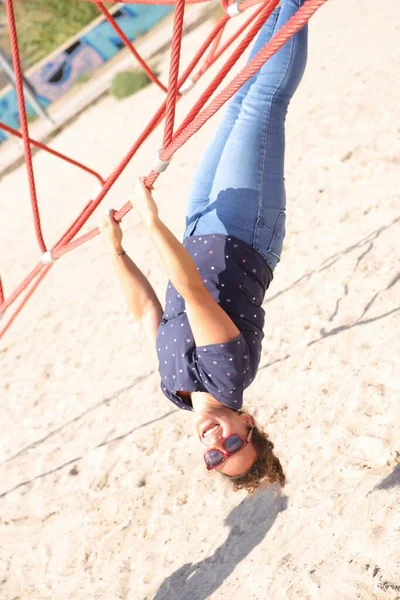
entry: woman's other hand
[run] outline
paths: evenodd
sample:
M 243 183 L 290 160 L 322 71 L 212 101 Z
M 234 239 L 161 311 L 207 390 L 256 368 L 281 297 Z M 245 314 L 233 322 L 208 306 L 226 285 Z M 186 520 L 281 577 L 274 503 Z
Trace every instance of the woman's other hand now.
M 140 178 L 134 187 L 134 193 L 132 203 L 133 207 L 137 210 L 143 222 L 146 226 L 150 226 L 158 216 L 158 209 L 150 191 L 144 184 L 144 178 Z
M 103 239 L 108 247 L 112 252 L 122 252 L 122 241 L 123 233 L 120 224 L 116 222 L 114 218 L 115 210 L 113 209 L 108 209 L 99 225 L 99 229 L 102 235 Z

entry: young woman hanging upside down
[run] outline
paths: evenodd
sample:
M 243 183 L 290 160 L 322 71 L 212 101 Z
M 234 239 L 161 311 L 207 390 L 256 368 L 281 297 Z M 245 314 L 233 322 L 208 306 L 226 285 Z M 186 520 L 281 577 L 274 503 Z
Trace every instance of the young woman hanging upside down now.
M 285 198 L 284 175 L 285 118 L 289 102 L 299 83 L 305 68 L 307 51 L 307 26 L 287 42 L 232 98 L 219 127 L 197 170 L 188 202 L 184 240 L 182 245 L 159 218 L 157 207 L 150 193 L 141 182 L 136 187 L 133 202 L 169 276 L 164 311 L 149 281 L 122 249 L 122 230 L 114 219 L 112 210 L 104 219 L 101 228 L 130 309 L 157 351 L 162 390 L 166 397 L 181 409 L 193 411 L 197 415 L 196 430 L 206 468 L 217 470 L 231 479 L 234 489 L 247 489 L 251 494 L 263 480 L 284 485 L 285 477 L 280 463 L 266 434 L 258 428 L 253 417 L 242 410 L 243 392 L 255 379 L 260 359 L 264 322 L 263 300 L 280 257 L 285 233 Z M 252 58 L 297 10 L 304 0 L 282 0 L 263 27 L 251 53 Z

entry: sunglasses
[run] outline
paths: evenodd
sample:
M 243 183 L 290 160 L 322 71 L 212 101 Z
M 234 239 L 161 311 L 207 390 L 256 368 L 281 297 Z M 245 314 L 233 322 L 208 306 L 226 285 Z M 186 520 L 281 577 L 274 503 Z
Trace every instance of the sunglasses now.
M 240 435 L 235 433 L 226 438 L 223 443 L 224 451 L 214 448 L 212 448 L 204 454 L 204 459 L 206 464 L 207 470 L 213 470 L 224 462 L 230 457 L 236 454 L 248 445 L 251 439 L 253 431 L 252 427 L 246 439 L 242 438 Z

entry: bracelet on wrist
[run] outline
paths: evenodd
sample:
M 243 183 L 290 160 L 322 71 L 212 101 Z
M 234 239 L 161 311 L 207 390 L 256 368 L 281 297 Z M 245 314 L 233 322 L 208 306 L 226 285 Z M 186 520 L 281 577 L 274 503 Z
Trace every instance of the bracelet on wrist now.
M 125 250 L 122 249 L 121 251 L 117 251 L 113 253 L 110 254 L 113 256 L 121 256 L 126 255 L 126 254 Z

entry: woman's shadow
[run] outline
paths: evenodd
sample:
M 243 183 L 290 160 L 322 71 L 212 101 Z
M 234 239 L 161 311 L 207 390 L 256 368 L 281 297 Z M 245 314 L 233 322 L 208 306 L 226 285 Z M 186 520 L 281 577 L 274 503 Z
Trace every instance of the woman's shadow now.
M 238 506 L 234 508 L 225 520 L 225 524 L 231 528 L 228 537 L 216 550 L 213 555 L 197 563 L 187 563 L 178 569 L 163 582 L 153 600 L 206 600 L 216 591 L 235 568 L 264 538 L 280 513 L 287 509 L 287 498 L 273 489 L 269 489 L 255 494 L 252 498 L 243 500 Z

